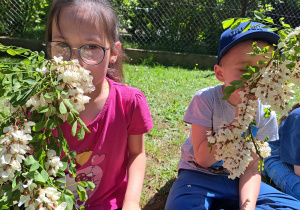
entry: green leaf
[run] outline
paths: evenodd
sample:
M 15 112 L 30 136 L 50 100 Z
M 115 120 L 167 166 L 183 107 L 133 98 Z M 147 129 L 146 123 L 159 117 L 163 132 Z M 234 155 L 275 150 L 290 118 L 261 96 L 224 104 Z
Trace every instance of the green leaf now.
M 69 112 L 67 119 L 67 122 L 71 125 L 73 123 L 74 119 L 74 114 L 73 116 L 72 112 Z
M 36 80 L 29 78 L 27 79 L 25 79 L 22 81 L 30 85 L 34 85 L 38 82 Z
M 67 109 L 64 103 L 65 102 L 61 102 L 59 106 L 59 110 L 60 114 L 64 115 L 65 114 L 67 113 Z
M 31 61 L 30 60 L 26 58 L 27 59 L 22 60 L 22 61 L 24 64 L 29 65 L 31 64 Z
M 231 26 L 230 28 L 231 30 L 235 29 L 240 25 L 241 21 L 241 19 L 237 19 Z
M 77 139 L 80 141 L 84 139 L 85 133 L 84 128 L 81 126 L 78 131 L 77 134 Z
M 44 98 L 51 99 L 52 97 L 49 93 L 45 93 L 44 96 Z
M 87 187 L 88 186 L 87 182 L 83 181 L 78 181 L 77 183 L 81 184 L 82 186 Z
M 44 135 L 41 133 L 36 133 L 33 137 L 31 141 L 30 142 L 30 143 L 37 142 L 41 141 L 43 139 Z
M 229 94 L 233 93 L 236 89 L 234 86 L 227 86 L 226 88 L 225 86 L 224 92 L 225 94 Z
M 87 127 L 85 123 L 79 118 L 78 119 L 79 124 L 84 128 L 84 129 L 87 133 L 91 133 L 91 132 Z
M 66 194 L 67 193 L 62 193 L 61 196 L 61 198 L 60 198 L 62 202 L 66 202 L 67 204 L 66 210 L 73 210 L 73 205 L 76 203 L 74 203 L 72 198 L 71 196 Z M 73 196 L 73 193 L 72 194 Z
M 45 179 L 43 180 L 48 180 L 49 176 L 46 170 L 42 170 L 41 172 L 41 176 Z
M 22 54 L 31 50 L 23 48 L 19 48 L 15 50 L 15 53 L 18 55 Z
M 26 178 L 33 179 L 34 177 L 34 172 L 28 172 L 21 174 Z
M 30 171 L 36 171 L 40 166 L 41 165 L 37 162 L 36 162 L 32 164 L 30 168 Z
M 269 62 L 260 60 L 256 63 L 259 65 L 265 65 Z
M 271 116 L 271 109 L 269 108 L 265 108 L 263 111 L 265 112 L 264 117 L 267 118 Z
M 6 52 L 10 55 L 15 56 L 16 54 L 15 50 L 14 50 L 10 48 L 10 50 L 9 48 Z
M 63 101 L 67 107 L 68 106 L 70 109 L 73 108 L 73 106 L 69 100 L 68 99 L 64 99 Z
M 231 94 L 227 94 L 223 96 L 222 99 L 223 100 L 228 100 L 228 98 L 229 98 Z
M 44 177 L 37 171 L 34 172 L 34 177 L 33 178 L 35 182 L 45 183 L 46 179 L 45 181 Z
M 73 195 L 72 191 L 68 189 L 66 189 L 65 192 L 66 195 Z
M 73 151 L 69 152 L 69 157 L 70 159 L 74 159 L 75 158 L 77 154 L 76 151 Z
M 37 85 L 35 85 L 35 86 L 27 91 L 20 100 L 12 102 L 11 101 L 12 105 L 18 105 L 23 106 L 28 100 L 36 90 L 37 89 Z
M 235 80 L 229 83 L 234 86 L 238 86 L 242 84 L 243 86 L 243 81 L 241 80 Z
M 24 162 L 26 166 L 28 166 L 34 164 L 36 162 L 37 162 L 32 155 L 31 155 L 27 157 Z
M 78 116 L 79 114 L 79 112 L 73 108 L 71 108 L 70 111 L 76 115 Z
M 77 127 L 77 121 L 75 121 L 72 126 L 72 131 L 71 129 L 72 136 L 75 136 L 76 135 Z
M 77 191 L 79 195 L 80 200 L 82 201 L 86 201 L 88 199 L 86 191 L 82 186 L 78 185 L 77 187 Z
M 249 30 L 251 26 L 251 22 L 249 22 L 245 27 L 243 31 L 241 32 L 243 33 Z
M 96 185 L 92 182 L 88 181 L 87 183 L 89 188 L 92 190 L 94 190 L 95 186 Z
M 33 126 L 32 130 L 36 132 L 38 132 L 42 130 L 44 127 L 45 129 L 46 121 L 43 121 L 43 120 L 35 124 L 35 126 Z
M 15 188 L 17 184 L 17 180 L 19 175 L 15 174 L 15 176 L 12 183 L 12 189 L 14 189 Z M 1 195 L 1 191 L 0 189 L 0 193 Z
M 73 174 L 74 178 L 76 175 L 76 167 L 75 169 L 76 164 L 74 158 L 71 162 L 70 160 L 69 166 L 68 170 L 69 168 L 69 173 Z
M 54 114 L 53 119 L 56 124 L 62 125 L 63 124 L 63 120 L 56 115 L 55 116 Z
M 38 107 L 37 110 L 38 113 L 45 113 L 49 111 L 49 107 Z
M 59 171 L 55 174 L 59 177 L 65 177 L 66 176 L 64 172 L 63 171 Z
M 260 20 L 265 19 L 265 16 L 260 12 L 256 10 L 254 12 L 255 17 Z
M 234 18 L 230 18 L 222 22 L 223 28 L 224 29 L 226 29 L 230 27 L 233 23 L 235 19 Z
M 60 92 L 62 93 L 60 94 L 64 95 L 68 95 L 70 93 L 66 90 L 64 90 Z
M 246 73 L 242 75 L 242 79 L 243 78 L 246 80 L 250 79 L 252 76 L 252 74 L 248 73 Z
M 254 52 L 249 52 L 251 53 L 247 53 L 246 55 L 251 56 L 256 56 L 256 53 Z
M 50 129 L 51 130 L 53 130 L 56 126 L 56 125 L 52 119 L 50 118 L 49 118 L 46 123 L 46 127 Z
M 270 17 L 268 17 L 263 20 L 272 24 L 274 24 L 274 22 L 272 18 Z
M 59 100 L 61 96 L 61 94 L 59 90 L 56 90 L 57 99 Z
M 55 183 L 56 185 L 65 184 L 66 182 L 65 178 L 59 178 L 55 180 Z

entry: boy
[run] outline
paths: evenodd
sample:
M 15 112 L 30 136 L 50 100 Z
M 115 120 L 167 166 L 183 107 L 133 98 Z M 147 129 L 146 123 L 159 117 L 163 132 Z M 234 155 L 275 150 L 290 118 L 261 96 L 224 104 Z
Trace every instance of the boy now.
M 217 63 L 214 68 L 215 74 L 217 79 L 225 84 L 200 90 L 195 95 L 184 117 L 184 121 L 191 124 L 190 135 L 182 146 L 181 150 L 182 154 L 178 167 L 179 171 L 178 178 L 172 186 L 166 205 L 166 210 L 185 209 L 276 209 L 286 208 L 293 209 L 300 209 L 300 201 L 273 188 L 266 184 L 261 182 L 261 176 L 258 170 L 259 160 L 258 156 L 254 153 L 251 154 L 253 160 L 246 169 L 243 175 L 233 180 L 228 179 L 229 172 L 222 165 L 222 161 L 217 162 L 215 158 L 215 145 L 211 148 L 207 146 L 208 142 L 206 134 L 211 128 L 215 132 L 224 121 L 228 124 L 232 123 L 237 115 L 236 107 L 240 102 L 240 97 L 238 93 L 241 89 L 236 91 L 226 100 L 222 100 L 224 93 L 224 88 L 230 85 L 230 81 L 239 80 L 243 73 L 246 65 L 257 65 L 257 61 L 263 60 L 263 55 L 249 56 L 246 54 L 253 51 L 252 45 L 255 40 L 260 48 L 262 48 L 268 45 L 272 46 L 278 42 L 279 36 L 265 28 L 257 23 L 252 22 L 249 30 L 243 33 L 242 32 L 248 22 L 240 24 L 239 27 L 233 30 L 228 29 L 221 35 Z M 257 138 L 263 140 L 269 135 L 269 142 L 278 139 L 276 116 L 274 112 L 268 119 L 264 117 L 264 106 L 259 102 L 256 117 Z

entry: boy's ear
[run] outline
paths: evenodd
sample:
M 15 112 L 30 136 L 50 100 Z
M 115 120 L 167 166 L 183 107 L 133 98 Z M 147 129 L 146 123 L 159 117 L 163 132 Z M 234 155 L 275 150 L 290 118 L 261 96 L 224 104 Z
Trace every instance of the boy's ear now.
M 226 81 L 224 79 L 223 70 L 221 66 L 219 65 L 215 65 L 214 68 L 215 75 L 217 79 L 221 82 L 222 82 Z
M 118 57 L 119 53 L 121 50 L 121 44 L 119 41 L 115 43 L 114 47 L 115 48 L 111 50 L 110 61 L 110 63 L 115 63 Z

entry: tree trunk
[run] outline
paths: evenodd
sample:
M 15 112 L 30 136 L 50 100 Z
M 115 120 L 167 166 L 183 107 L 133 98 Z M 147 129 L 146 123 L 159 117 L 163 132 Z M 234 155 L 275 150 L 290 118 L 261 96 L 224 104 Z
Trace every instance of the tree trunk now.
M 246 9 L 247 11 L 248 0 L 243 0 L 243 2 L 241 16 L 243 19 L 245 17 Z

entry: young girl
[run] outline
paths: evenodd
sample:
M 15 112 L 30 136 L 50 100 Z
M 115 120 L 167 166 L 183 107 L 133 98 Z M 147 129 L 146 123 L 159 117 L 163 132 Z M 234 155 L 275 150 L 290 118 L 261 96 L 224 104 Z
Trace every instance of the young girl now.
M 80 117 L 92 132 L 87 134 L 81 142 L 71 135 L 71 127 L 66 123 L 61 126 L 63 130 L 71 151 L 76 151 L 77 173 L 76 180 L 71 176 L 67 176 L 67 184 L 75 194 L 77 186 L 75 181 L 90 181 L 96 185 L 93 191 L 87 189 L 88 199 L 85 203 L 81 202 L 76 194 L 77 203 L 75 207 L 85 206 L 87 210 L 116 209 L 139 209 L 139 204 L 142 188 L 146 161 L 144 145 L 144 134 L 150 130 L 153 125 L 146 99 L 142 92 L 137 89 L 118 83 L 123 80 L 121 45 L 119 41 L 119 34 L 118 21 L 114 11 L 108 1 L 104 0 L 55 0 L 49 13 L 46 38 L 47 53 L 50 58 L 62 56 L 64 60 L 78 59 L 83 68 L 91 71 L 95 90 L 88 96 L 91 98 L 84 111 L 80 112 Z
M 300 146 L 300 116 L 300 103 L 296 103 L 293 107 L 288 116 L 282 117 L 279 122 L 279 140 L 271 142 L 269 144 L 272 150 L 270 156 L 264 160 L 264 174 L 270 177 L 271 180 L 284 192 L 291 195 L 300 200 L 300 152 L 299 154 Z

